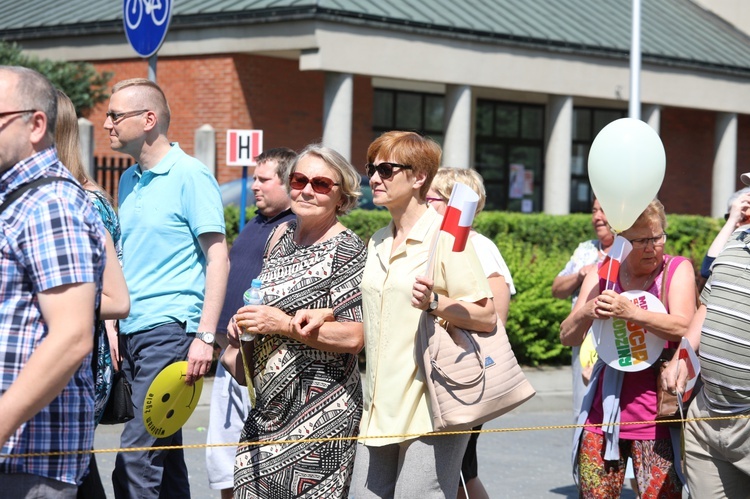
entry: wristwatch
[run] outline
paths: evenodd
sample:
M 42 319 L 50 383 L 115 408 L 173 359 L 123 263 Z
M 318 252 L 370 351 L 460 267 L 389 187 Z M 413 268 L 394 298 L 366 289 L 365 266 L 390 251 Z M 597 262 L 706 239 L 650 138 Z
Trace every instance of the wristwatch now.
M 209 345 L 213 346 L 215 339 L 215 334 L 212 332 L 196 332 L 195 335 L 196 338 L 199 339 Z
M 430 313 L 434 312 L 437 309 L 438 305 L 438 295 L 437 293 L 433 291 L 433 297 L 432 301 L 428 304 L 427 312 Z

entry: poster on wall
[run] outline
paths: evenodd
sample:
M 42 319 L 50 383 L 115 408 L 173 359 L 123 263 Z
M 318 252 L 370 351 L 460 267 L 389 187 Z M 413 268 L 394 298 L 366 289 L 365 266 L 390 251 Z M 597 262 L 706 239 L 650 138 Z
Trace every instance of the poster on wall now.
M 525 174 L 525 169 L 523 165 L 519 164 L 510 164 L 510 171 L 509 194 L 509 199 L 522 199 L 524 194 Z
M 534 189 L 534 174 L 533 170 L 524 170 L 524 188 L 523 195 L 533 195 Z
M 533 200 L 531 199 L 523 199 L 522 201 L 521 208 L 521 212 L 524 213 L 532 213 L 533 211 Z

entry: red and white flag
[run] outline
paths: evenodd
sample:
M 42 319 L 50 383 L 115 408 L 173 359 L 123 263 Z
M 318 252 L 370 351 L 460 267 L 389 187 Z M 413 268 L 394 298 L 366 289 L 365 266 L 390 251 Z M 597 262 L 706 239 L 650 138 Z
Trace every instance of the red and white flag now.
M 628 240 L 620 235 L 616 236 L 612 246 L 598 270 L 598 274 L 600 278 L 606 281 L 605 289 L 614 289 L 618 276 L 621 263 L 627 258 L 632 249 L 632 245 Z
M 680 343 L 679 358 L 685 360 L 687 367 L 687 381 L 685 391 L 682 398 L 683 403 L 689 400 L 696 383 L 700 370 L 700 365 L 699 360 L 695 352 L 686 338 L 682 338 Z
M 453 235 L 455 239 L 452 249 L 453 252 L 461 252 L 465 249 L 475 214 L 479 198 L 478 194 L 465 184 L 455 182 L 447 207 L 440 230 L 447 232 Z

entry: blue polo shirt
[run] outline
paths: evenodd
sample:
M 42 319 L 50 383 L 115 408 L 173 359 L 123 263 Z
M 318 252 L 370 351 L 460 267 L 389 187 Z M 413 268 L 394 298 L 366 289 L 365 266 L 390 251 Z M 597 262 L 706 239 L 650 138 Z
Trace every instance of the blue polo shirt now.
M 204 233 L 225 233 L 224 215 L 218 184 L 205 165 L 182 151 L 175 142 L 165 157 L 152 169 L 143 172 L 136 163 L 122 175 L 119 186 L 119 213 L 122 231 L 123 270 L 130 294 L 131 306 L 129 318 L 120 321 L 120 331 L 124 334 L 132 334 L 173 322 L 184 323 L 188 332 L 197 331 L 203 305 L 205 286 L 205 259 L 197 238 Z

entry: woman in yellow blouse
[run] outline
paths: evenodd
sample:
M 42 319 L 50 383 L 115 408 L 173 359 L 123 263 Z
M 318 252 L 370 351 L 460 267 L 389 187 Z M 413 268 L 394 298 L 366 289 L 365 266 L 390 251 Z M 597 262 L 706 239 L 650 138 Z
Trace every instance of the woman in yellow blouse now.
M 367 371 L 363 385 L 364 406 L 359 435 L 365 437 L 358 446 L 351 492 L 356 498 L 433 498 L 456 497 L 461 460 L 469 435 L 433 436 L 414 436 L 432 432 L 433 428 L 426 387 L 416 364 L 415 338 L 421 314 L 427 312 L 465 328 L 480 331 L 493 331 L 496 323 L 496 315 L 487 281 L 471 244 L 462 252 L 452 253 L 453 237 L 439 232 L 442 217 L 426 203 L 426 194 L 440 163 L 441 151 L 436 142 L 412 132 L 386 132 L 369 145 L 367 170 L 375 204 L 387 207 L 393 220 L 370 239 L 362 283 Z M 434 275 L 425 276 L 429 253 L 434 237 L 438 237 Z

